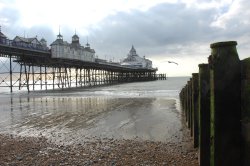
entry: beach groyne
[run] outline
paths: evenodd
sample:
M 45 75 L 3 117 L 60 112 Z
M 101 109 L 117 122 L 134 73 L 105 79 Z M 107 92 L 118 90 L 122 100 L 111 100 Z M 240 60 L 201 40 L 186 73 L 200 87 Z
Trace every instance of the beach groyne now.
M 180 93 L 180 98 L 184 116 L 188 127 L 193 138 L 193 143 L 194 147 L 199 149 L 199 162 L 201 166 L 232 166 L 241 165 L 245 166 L 250 165 L 250 58 L 240 60 L 236 48 L 237 42 L 233 41 L 226 42 L 221 42 L 210 44 L 211 54 L 208 58 L 208 64 L 199 64 L 199 73 L 193 73 L 192 76 Z

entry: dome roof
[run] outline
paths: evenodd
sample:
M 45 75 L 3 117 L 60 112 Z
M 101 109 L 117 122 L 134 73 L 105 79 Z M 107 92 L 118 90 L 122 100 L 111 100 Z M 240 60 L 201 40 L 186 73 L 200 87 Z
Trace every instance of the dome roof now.
M 57 36 L 58 41 L 59 40 L 63 40 L 63 36 L 59 33 Z
M 77 39 L 75 38 L 79 39 L 79 36 L 75 34 L 75 35 L 72 36 L 72 38 Z
M 133 45 L 132 46 L 132 47 L 129 53 L 130 56 L 137 56 L 136 51 Z
M 42 42 L 48 42 L 43 38 L 39 41 Z

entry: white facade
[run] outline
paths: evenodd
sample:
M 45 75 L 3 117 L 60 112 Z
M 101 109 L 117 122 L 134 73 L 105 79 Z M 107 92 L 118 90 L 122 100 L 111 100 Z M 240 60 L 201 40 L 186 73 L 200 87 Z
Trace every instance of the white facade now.
M 75 34 L 72 38 L 72 43 L 69 44 L 68 42 L 64 41 L 63 42 L 63 37 L 60 33 L 57 37 L 57 38 L 51 45 L 51 50 L 52 58 L 57 58 L 70 59 L 74 59 L 84 61 L 89 61 L 94 62 L 95 60 L 95 53 L 94 49 L 91 49 L 89 44 L 87 42 L 86 47 L 81 46 L 79 42 L 79 37 Z
M 133 45 L 128 55 L 127 54 L 127 58 L 124 59 L 121 63 L 121 65 L 126 66 L 128 66 L 140 68 L 152 68 L 152 61 L 149 61 L 151 60 L 145 58 L 145 57 L 142 58 L 138 56 L 134 47 Z

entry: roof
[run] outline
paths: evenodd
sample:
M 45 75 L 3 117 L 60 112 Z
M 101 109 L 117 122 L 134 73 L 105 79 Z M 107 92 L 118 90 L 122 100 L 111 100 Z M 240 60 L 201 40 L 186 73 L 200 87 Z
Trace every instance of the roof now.
M 134 56 L 138 55 L 136 53 L 136 51 L 133 45 L 132 46 L 132 47 L 129 53 L 130 55 Z
M 91 47 L 85 47 L 85 50 L 92 53 L 95 53 L 95 50 L 90 48 Z
M 31 43 L 33 40 L 37 40 L 39 42 L 36 37 L 34 38 L 26 38 L 18 36 L 17 36 L 13 39 L 15 40 L 17 38 L 22 41 L 27 43 Z
M 1 31 L 0 33 L 0 37 L 3 38 L 7 38 Z
M 48 42 L 43 38 L 39 41 L 42 42 Z
M 50 44 L 53 45 L 59 45 L 57 44 L 61 45 L 65 43 L 64 42 L 62 39 L 57 39 L 52 43 Z
M 72 38 L 78 38 L 79 40 L 79 36 L 75 34 L 75 35 L 72 36 Z
M 132 46 L 132 47 L 130 51 L 136 52 L 136 51 L 133 45 Z
M 58 38 L 62 38 L 63 36 L 59 33 L 57 36 Z

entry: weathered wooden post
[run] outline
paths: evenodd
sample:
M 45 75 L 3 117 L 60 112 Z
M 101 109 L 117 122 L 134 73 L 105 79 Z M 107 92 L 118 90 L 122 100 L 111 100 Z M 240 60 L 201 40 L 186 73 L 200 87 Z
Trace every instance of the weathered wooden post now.
M 242 89 L 241 87 L 242 95 L 242 126 L 243 144 L 243 161 L 242 165 L 245 166 L 249 166 L 250 164 L 250 58 L 248 58 L 243 60 L 242 61 Z
M 188 123 L 187 125 L 190 130 L 191 128 L 191 81 L 189 80 L 187 84 L 187 109 Z M 192 133 L 191 134 L 192 136 Z
M 187 110 L 186 99 L 187 89 L 187 85 L 185 85 L 185 87 L 183 89 L 183 96 L 182 94 L 183 100 L 183 109 L 185 117 L 185 122 L 187 122 Z
M 200 166 L 209 166 L 210 164 L 210 78 L 209 65 L 207 64 L 200 64 L 199 67 L 199 105 L 198 111 L 199 113 L 199 160 Z
M 183 86 L 182 93 L 182 108 L 184 109 L 182 109 L 184 113 L 185 118 L 185 122 L 187 120 L 186 115 L 186 84 L 184 88 Z
M 188 84 L 186 83 L 184 90 L 185 91 L 184 94 L 184 101 L 185 115 L 185 121 L 187 125 L 188 123 L 188 115 L 187 117 L 188 113 L 188 102 L 187 98 L 188 92 Z
M 211 155 L 210 166 L 233 166 L 240 165 L 240 161 L 241 125 L 240 121 L 241 115 L 241 92 L 240 94 L 241 86 L 240 61 L 237 52 L 236 46 L 238 42 L 232 41 L 227 42 L 222 42 L 211 44 L 212 53 L 209 59 L 210 71 L 211 97 L 210 102 L 211 100 Z
M 193 73 L 192 76 L 192 86 L 191 84 L 192 88 L 192 124 L 193 136 L 193 140 L 194 148 L 198 147 L 199 142 L 199 138 L 198 121 L 198 92 L 199 88 L 198 86 L 199 74 L 197 73 Z
M 189 123 L 191 137 L 193 137 L 193 106 L 192 101 L 193 103 L 192 99 L 193 101 L 192 96 L 192 84 L 193 78 L 191 78 L 189 84 L 189 113 L 190 125 Z

